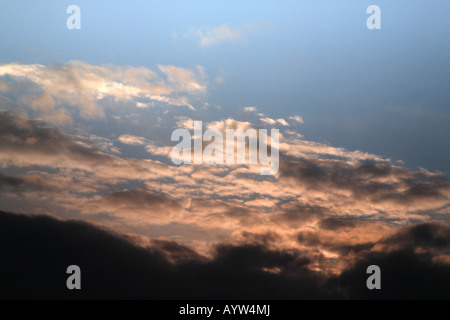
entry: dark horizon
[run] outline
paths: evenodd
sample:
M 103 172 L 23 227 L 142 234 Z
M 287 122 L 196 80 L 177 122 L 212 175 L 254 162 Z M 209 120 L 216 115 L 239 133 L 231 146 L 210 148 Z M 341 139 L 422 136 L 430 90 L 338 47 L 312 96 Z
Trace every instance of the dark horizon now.
M 212 259 L 205 259 L 187 247 L 171 241 L 155 241 L 145 248 L 133 244 L 133 239 L 112 233 L 81 221 L 61 221 L 45 216 L 28 216 L 0 212 L 0 242 L 3 262 L 0 267 L 1 299 L 132 299 L 223 300 L 364 299 L 450 299 L 450 266 L 432 261 L 431 252 L 446 251 L 450 242 L 450 227 L 430 223 L 407 227 L 379 244 L 403 243 L 396 249 L 371 254 L 367 249 L 378 244 L 368 244 L 364 247 L 342 248 L 342 250 L 355 250 L 357 257 L 354 264 L 337 276 L 329 276 L 309 271 L 308 266 L 311 262 L 299 252 L 269 250 L 261 244 L 217 245 Z M 369 291 L 365 285 L 367 265 L 383 265 L 383 290 Z M 82 270 L 82 290 L 67 290 L 65 283 L 67 276 L 65 269 L 75 261 Z M 282 267 L 282 271 L 278 273 L 263 272 L 262 268 Z

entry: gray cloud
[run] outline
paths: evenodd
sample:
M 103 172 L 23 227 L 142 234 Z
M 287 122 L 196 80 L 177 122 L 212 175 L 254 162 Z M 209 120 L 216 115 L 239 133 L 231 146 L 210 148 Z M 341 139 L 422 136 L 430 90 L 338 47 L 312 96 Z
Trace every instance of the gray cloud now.
M 123 206 L 126 207 L 130 207 L 140 211 L 145 211 L 150 209 L 154 212 L 159 212 L 160 214 L 164 214 L 170 211 L 176 210 L 177 211 L 184 209 L 177 201 L 165 195 L 155 193 L 145 189 L 135 189 L 128 191 L 120 191 L 111 193 L 105 196 L 105 201 L 114 207 L 118 208 Z
M 450 232 L 449 227 L 435 224 L 424 224 L 407 227 L 378 244 L 398 244 L 394 250 L 385 248 L 368 250 L 354 250 L 354 260 L 340 275 L 334 275 L 310 271 L 308 267 L 315 262 L 302 250 L 292 251 L 268 249 L 263 243 L 243 244 L 217 244 L 212 258 L 204 258 L 188 247 L 166 240 L 153 240 L 146 249 L 133 244 L 130 239 L 78 221 L 60 221 L 44 216 L 29 217 L 0 212 L 0 247 L 3 261 L 15 261 L 0 264 L 0 280 L 2 287 L 0 294 L 1 298 L 92 299 L 299 299 L 349 298 L 354 299 L 413 299 L 450 298 L 450 262 L 442 260 L 442 253 L 448 256 Z M 81 267 L 83 290 L 71 291 L 64 287 L 67 276 L 64 272 L 67 266 L 75 263 Z M 366 267 L 372 264 L 380 266 L 382 273 L 382 290 L 366 290 Z M 33 272 L 30 272 L 29 261 L 33 261 Z
M 20 192 L 37 190 L 38 191 L 43 191 L 52 192 L 57 190 L 56 186 L 50 185 L 39 176 L 37 175 L 8 176 L 5 175 L 0 172 L 0 191 L 7 191 Z
M 401 204 L 407 204 L 422 201 L 448 201 L 447 194 L 450 188 L 450 181 L 442 174 L 436 174 L 425 171 L 413 172 L 386 162 L 380 163 L 371 160 L 357 161 L 353 163 L 331 159 L 300 159 L 296 161 L 281 161 L 280 174 L 280 180 L 290 180 L 300 185 L 304 185 L 310 188 L 318 190 L 341 191 L 350 191 L 354 199 L 368 200 L 374 203 L 388 201 L 395 202 Z
M 108 155 L 104 154 L 94 147 L 91 146 L 86 138 L 78 137 L 75 139 L 73 135 L 68 134 L 57 128 L 48 126 L 44 123 L 39 121 L 26 119 L 14 116 L 4 111 L 0 111 L 0 150 L 6 154 L 11 153 L 16 153 L 23 156 L 51 158 L 57 156 L 62 156 L 69 160 L 84 162 L 93 165 L 107 161 L 111 159 Z

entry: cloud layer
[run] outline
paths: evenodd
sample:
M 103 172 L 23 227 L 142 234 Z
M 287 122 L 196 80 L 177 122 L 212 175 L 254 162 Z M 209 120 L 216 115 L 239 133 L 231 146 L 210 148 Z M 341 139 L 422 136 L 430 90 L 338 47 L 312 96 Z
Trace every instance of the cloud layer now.
M 63 124 L 71 123 L 73 113 L 86 120 L 104 118 L 106 106 L 129 103 L 141 108 L 153 103 L 162 103 L 175 106 L 186 106 L 190 109 L 194 109 L 189 97 L 206 93 L 205 73 L 202 67 L 198 66 L 195 70 L 191 70 L 169 65 L 158 65 L 159 73 L 143 67 L 105 65 L 101 66 L 95 66 L 79 61 L 71 61 L 65 64 L 40 65 L 6 64 L 0 66 L 0 92 L 7 92 L 13 98 L 17 98 L 17 103 L 36 112 L 43 119 L 54 123 Z M 20 92 L 20 97 L 14 97 L 15 92 Z
M 205 95 L 207 88 L 204 68 L 187 69 L 173 66 L 159 66 L 159 74 L 146 68 L 92 65 L 75 61 L 62 65 L 27 65 L 9 64 L 0 66 L 0 210 L 25 214 L 41 214 L 63 220 L 74 219 L 87 222 L 134 239 L 132 244 L 105 233 L 99 241 L 108 256 L 110 241 L 130 249 L 140 257 L 128 256 L 124 259 L 139 259 L 162 274 L 160 279 L 149 278 L 142 284 L 146 289 L 152 281 L 171 281 L 172 277 L 199 277 L 205 281 L 205 287 L 198 287 L 198 297 L 204 297 L 207 281 L 219 282 L 224 290 L 211 292 L 218 297 L 275 297 L 270 293 L 284 290 L 283 297 L 304 297 L 308 291 L 313 297 L 373 297 L 359 287 L 366 263 L 382 263 L 392 275 L 387 276 L 395 286 L 385 293 L 398 298 L 405 278 L 399 275 L 402 260 L 424 272 L 434 281 L 433 274 L 441 274 L 445 281 L 450 260 L 447 239 L 450 208 L 450 182 L 444 174 L 423 169 L 412 170 L 391 159 L 357 150 L 352 151 L 305 139 L 297 129 L 304 122 L 301 116 L 276 116 L 259 113 L 255 106 L 239 109 L 237 116 L 228 114 L 218 118 L 202 118 L 204 111 L 192 110 L 192 101 Z M 203 119 L 204 129 L 215 129 L 224 132 L 228 129 L 275 128 L 280 130 L 280 171 L 274 176 L 260 177 L 260 165 L 241 164 L 211 165 L 202 164 L 175 166 L 170 159 L 174 143 L 169 140 L 173 129 L 184 128 L 192 132 L 196 119 Z M 6 215 L 8 222 L 36 226 L 33 232 L 41 232 L 51 225 L 56 238 L 58 228 L 79 228 L 80 232 L 91 232 L 93 227 L 43 218 Z M 155 102 L 189 107 L 160 111 L 149 107 Z M 122 266 L 121 272 L 143 272 Z M 420 292 L 408 287 L 412 295 L 420 297 Z M 257 283 L 266 283 L 267 287 L 259 288 Z M 161 297 L 171 295 L 170 291 L 161 293 Z M 447 292 L 440 288 L 439 294 L 446 296 Z M 257 279 L 253 282 L 239 275 Z
M 62 222 L 43 216 L 27 217 L 0 212 L 0 243 L 3 261 L 12 263 L 2 263 L 0 267 L 1 298 L 82 299 L 324 299 L 363 298 L 367 299 L 404 298 L 450 298 L 450 265 L 435 258 L 439 254 L 448 254 L 450 234 L 450 228 L 435 224 L 424 224 L 406 228 L 377 244 L 379 248 L 371 252 L 367 250 L 357 252 L 352 265 L 338 276 L 327 276 L 310 270 L 308 266 L 313 263 L 301 250 L 291 251 L 267 249 L 263 242 L 237 245 L 217 245 L 212 259 L 205 259 L 186 247 L 167 240 L 154 241 L 145 247 L 133 245 L 134 240 L 110 233 L 88 224 L 75 221 Z M 366 275 L 365 270 L 370 263 L 380 265 L 383 271 L 382 290 L 373 292 L 365 288 Z M 65 287 L 67 265 L 78 264 L 82 273 L 82 290 L 69 291 Z
M 210 255 L 210 245 L 215 241 L 234 243 L 250 238 L 271 234 L 272 238 L 265 243 L 268 248 L 291 250 L 300 248 L 316 261 L 316 268 L 326 272 L 339 273 L 351 257 L 348 248 L 377 241 L 409 223 L 434 219 L 445 221 L 448 206 L 449 182 L 442 174 L 425 171 L 411 171 L 386 159 L 359 152 L 351 152 L 321 144 L 288 138 L 283 139 L 280 171 L 277 176 L 261 179 L 257 167 L 246 165 L 211 166 L 207 165 L 175 166 L 169 162 L 151 160 L 152 154 L 169 159 L 171 147 L 151 145 L 151 140 L 131 135 L 120 135 L 119 142 L 148 152 L 150 159 L 123 158 L 109 145 L 94 143 L 97 139 L 74 135 L 38 121 L 25 119 L 1 112 L 0 151 L 2 197 L 5 209 L 28 210 L 37 206 L 40 212 L 63 217 L 62 212 L 69 212 L 75 216 L 118 228 L 123 232 L 151 237 L 159 234 L 191 246 L 205 255 Z M 252 123 L 229 120 L 208 124 L 221 130 L 226 128 L 249 127 Z

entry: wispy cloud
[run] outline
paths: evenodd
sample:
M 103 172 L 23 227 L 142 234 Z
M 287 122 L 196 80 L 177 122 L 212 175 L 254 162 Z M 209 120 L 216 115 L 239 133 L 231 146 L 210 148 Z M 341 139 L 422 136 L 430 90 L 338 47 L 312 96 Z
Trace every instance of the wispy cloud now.
M 277 28 L 276 24 L 267 20 L 266 21 L 256 22 L 250 22 L 238 25 L 239 26 L 230 26 L 227 22 L 220 25 L 208 25 L 200 27 L 191 28 L 187 31 L 181 32 L 183 31 L 174 32 L 173 35 L 175 38 L 180 37 L 195 39 L 200 46 L 205 48 L 227 43 L 235 43 L 247 39 L 250 35 L 265 34 Z
M 289 122 L 288 124 L 287 121 L 281 118 L 277 119 L 273 119 L 269 117 L 261 117 L 259 120 L 263 123 L 270 125 L 274 125 L 276 124 L 284 126 L 289 126 Z
M 204 27 L 193 31 L 198 38 L 200 46 L 206 47 L 219 44 L 225 42 L 235 42 L 243 37 L 243 32 L 236 28 L 230 28 L 227 23 L 216 27 Z
M 304 123 L 303 118 L 301 116 L 295 115 L 297 116 L 292 116 L 288 118 L 296 122 L 300 123 Z
M 122 135 L 118 138 L 120 142 L 124 144 L 135 145 L 144 145 L 145 143 L 145 138 L 131 135 L 126 134 L 128 135 Z

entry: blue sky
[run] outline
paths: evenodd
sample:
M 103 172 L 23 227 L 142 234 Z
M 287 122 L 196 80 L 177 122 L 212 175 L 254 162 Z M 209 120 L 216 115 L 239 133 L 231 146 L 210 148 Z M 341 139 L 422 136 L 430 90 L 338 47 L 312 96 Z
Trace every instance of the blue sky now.
M 41 64 L 79 60 L 92 64 L 108 64 L 142 66 L 153 69 L 158 65 L 170 64 L 187 68 L 204 67 L 210 81 L 208 103 L 222 107 L 223 114 L 234 114 L 239 107 L 254 106 L 267 115 L 283 117 L 298 113 L 305 119 L 301 132 L 306 138 L 352 149 L 357 149 L 403 160 L 410 168 L 423 167 L 448 173 L 450 169 L 450 125 L 450 94 L 448 88 L 450 81 L 450 23 L 448 17 L 450 5 L 447 1 L 434 1 L 432 6 L 424 1 L 284 1 L 128 1 L 124 2 L 96 1 L 3 1 L 0 16 L 0 62 L 41 63 Z M 200 30 L 209 30 L 223 25 L 237 33 L 237 38 L 202 46 L 196 33 Z M 66 9 L 69 4 L 78 4 L 82 12 L 82 30 L 70 31 L 65 27 Z M 366 9 L 371 4 L 379 4 L 382 14 L 382 30 L 367 30 L 365 23 L 367 18 Z M 222 80 L 220 84 L 213 84 L 216 78 Z

